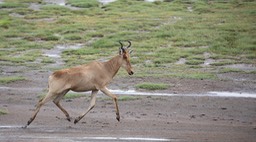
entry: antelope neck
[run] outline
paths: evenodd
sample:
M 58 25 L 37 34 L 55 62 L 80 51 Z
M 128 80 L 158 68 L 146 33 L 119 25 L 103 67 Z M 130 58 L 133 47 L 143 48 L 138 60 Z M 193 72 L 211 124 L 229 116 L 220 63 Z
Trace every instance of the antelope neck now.
M 110 73 L 111 77 L 114 77 L 120 68 L 122 63 L 122 57 L 119 55 L 118 55 L 114 57 L 108 61 L 104 63 L 105 66 L 108 72 Z

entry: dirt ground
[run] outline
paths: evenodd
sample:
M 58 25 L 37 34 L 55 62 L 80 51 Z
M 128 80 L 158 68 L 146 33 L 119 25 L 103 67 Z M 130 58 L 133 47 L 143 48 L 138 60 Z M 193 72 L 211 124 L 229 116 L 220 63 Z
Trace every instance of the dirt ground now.
M 71 122 L 67 121 L 63 113 L 52 103 L 47 103 L 41 110 L 33 123 L 26 129 L 20 128 L 25 125 L 32 114 L 39 97 L 37 96 L 43 93 L 47 87 L 47 79 L 51 72 L 50 71 L 38 70 L 24 71 L 25 69 L 21 67 L 13 67 L 3 66 L 2 69 L 5 69 L 5 74 L 12 74 L 16 75 L 21 73 L 28 78 L 27 80 L 0 86 L 0 108 L 9 112 L 5 115 L 0 115 L 0 141 L 7 142 L 13 142 L 56 141 L 66 141 L 70 142 L 79 141 L 177 141 L 215 141 L 250 142 L 256 139 L 256 98 L 236 97 L 216 97 L 203 95 L 210 91 L 225 91 L 242 93 L 244 92 L 256 94 L 256 75 L 236 73 L 238 74 L 231 73 L 219 75 L 221 77 L 233 77 L 247 78 L 247 80 L 226 80 L 220 81 L 165 78 L 152 78 L 116 77 L 113 82 L 109 87 L 111 89 L 120 89 L 125 90 L 134 89 L 133 85 L 142 82 L 163 82 L 173 84 L 169 89 L 156 92 L 165 93 L 176 94 L 176 96 L 135 96 L 135 100 L 119 101 L 121 122 L 116 121 L 114 103 L 109 99 L 101 99 L 105 97 L 99 93 L 95 108 L 89 113 L 76 125 L 73 123 L 74 118 L 86 110 L 89 104 L 89 95 L 83 97 L 72 99 L 66 99 L 61 102 L 63 106 L 70 114 L 72 118 Z M 203 94 L 199 96 L 193 95 L 187 96 L 183 94 Z M 152 94 L 157 91 L 151 91 Z

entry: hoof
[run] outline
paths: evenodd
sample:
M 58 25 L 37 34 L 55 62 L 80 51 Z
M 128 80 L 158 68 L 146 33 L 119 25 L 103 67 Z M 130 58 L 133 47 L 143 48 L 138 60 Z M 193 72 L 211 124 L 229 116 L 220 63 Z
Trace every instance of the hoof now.
M 116 117 L 116 118 L 120 123 L 120 117 L 118 117 L 120 116 Z
M 23 126 L 20 128 L 25 129 L 26 129 L 28 125 Z
M 118 111 L 116 114 L 116 118 L 120 123 L 120 116 Z
M 70 122 L 71 122 L 71 118 L 69 117 L 66 119 Z
M 79 118 L 78 118 L 74 120 L 74 124 L 76 124 L 79 120 Z

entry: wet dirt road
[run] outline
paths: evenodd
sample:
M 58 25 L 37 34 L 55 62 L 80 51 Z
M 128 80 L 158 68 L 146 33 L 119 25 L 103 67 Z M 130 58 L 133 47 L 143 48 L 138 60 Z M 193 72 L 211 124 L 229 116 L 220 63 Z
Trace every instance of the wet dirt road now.
M 92 142 L 103 141 L 198 141 L 224 141 L 231 142 L 251 141 L 256 138 L 256 122 L 255 118 L 256 114 L 256 98 L 221 97 L 207 96 L 174 96 L 170 97 L 164 96 L 138 96 L 136 100 L 121 101 L 119 102 L 121 117 L 121 122 L 116 122 L 114 107 L 112 100 L 106 99 L 99 99 L 96 104 L 95 108 L 89 113 L 77 125 L 73 124 L 74 118 L 78 116 L 80 113 L 84 112 L 89 104 L 89 100 L 83 97 L 70 100 L 64 100 L 62 103 L 72 117 L 73 122 L 68 122 L 60 110 L 52 103 L 47 104 L 41 110 L 33 123 L 26 129 L 20 128 L 25 125 L 33 111 L 35 103 L 38 99 L 30 99 L 22 100 L 10 99 L 0 100 L 1 106 L 8 110 L 8 115 L 0 115 L 0 142 L 16 142 L 21 141 L 32 142 L 36 141 L 49 142 L 54 142 L 58 141 L 65 142 L 94 141 Z

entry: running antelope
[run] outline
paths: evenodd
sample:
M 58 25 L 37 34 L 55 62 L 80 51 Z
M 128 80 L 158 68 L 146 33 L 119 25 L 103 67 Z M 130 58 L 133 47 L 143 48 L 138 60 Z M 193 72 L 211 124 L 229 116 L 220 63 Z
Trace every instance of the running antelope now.
M 71 118 L 67 111 L 60 105 L 60 100 L 64 97 L 67 92 L 71 90 L 76 92 L 80 92 L 91 91 L 91 98 L 89 108 L 83 113 L 74 120 L 75 124 L 81 120 L 95 105 L 96 99 L 96 95 L 100 89 L 103 93 L 112 98 L 114 102 L 116 111 L 116 120 L 120 121 L 119 109 L 118 108 L 117 96 L 111 93 L 106 87 L 111 81 L 118 71 L 121 66 L 127 71 L 129 75 L 133 74 L 132 68 L 130 62 L 130 54 L 132 50 L 128 51 L 128 49 L 131 45 L 131 41 L 128 41 L 129 45 L 124 48 L 122 43 L 119 41 L 121 45 L 119 49 L 119 54 L 106 62 L 101 62 L 95 61 L 88 64 L 66 69 L 63 69 L 55 72 L 49 76 L 48 85 L 49 90 L 47 94 L 44 98 L 39 101 L 34 112 L 32 116 L 24 127 L 25 129 L 34 120 L 40 109 L 44 104 L 52 100 L 56 105 L 65 115 L 68 121 L 71 121 Z

